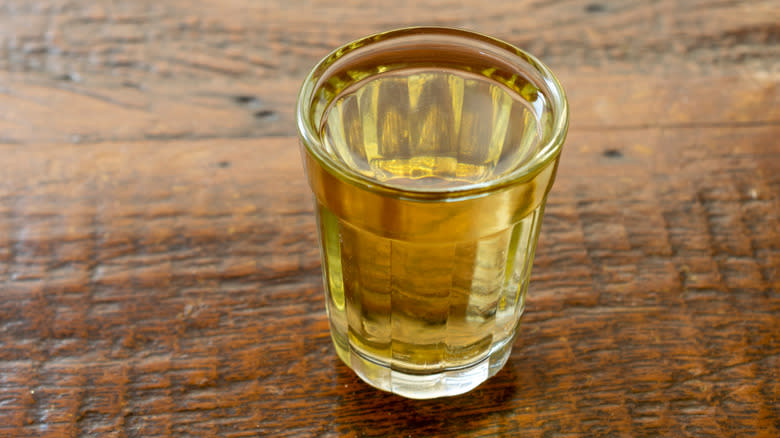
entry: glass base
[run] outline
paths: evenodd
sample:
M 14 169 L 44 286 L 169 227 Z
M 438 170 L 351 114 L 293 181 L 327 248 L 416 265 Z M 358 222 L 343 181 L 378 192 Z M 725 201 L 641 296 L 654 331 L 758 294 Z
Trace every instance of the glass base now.
M 432 374 L 410 374 L 395 370 L 386 365 L 380 364 L 362 355 L 353 349 L 345 349 L 336 342 L 335 347 L 340 358 L 348 366 L 364 381 L 373 387 L 413 399 L 427 399 L 457 395 L 465 393 L 473 389 L 498 372 L 506 363 L 511 352 L 513 337 L 500 344 L 495 345 L 489 355 L 473 364 L 455 369 L 448 369 Z

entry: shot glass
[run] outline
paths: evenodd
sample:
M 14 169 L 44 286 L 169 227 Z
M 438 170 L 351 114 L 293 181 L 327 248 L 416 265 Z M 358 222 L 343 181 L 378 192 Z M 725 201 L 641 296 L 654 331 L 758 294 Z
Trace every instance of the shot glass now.
M 332 338 L 339 358 L 369 385 L 407 397 L 422 399 L 466 393 L 499 371 L 507 360 L 517 336 L 547 195 L 553 183 L 568 124 L 568 109 L 564 91 L 548 67 L 529 54 L 509 44 L 481 34 L 449 28 L 416 27 L 380 33 L 343 45 L 319 62 L 304 81 L 298 97 L 296 112 L 304 168 L 315 199 L 326 304 Z

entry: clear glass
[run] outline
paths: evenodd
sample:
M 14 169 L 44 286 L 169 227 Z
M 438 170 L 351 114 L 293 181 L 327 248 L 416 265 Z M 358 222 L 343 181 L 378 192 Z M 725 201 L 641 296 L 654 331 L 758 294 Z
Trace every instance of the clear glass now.
M 337 49 L 315 66 L 304 82 L 297 101 L 297 119 L 305 171 L 315 197 L 326 302 L 332 336 L 338 356 L 366 382 L 378 388 L 412 398 L 430 398 L 456 395 L 469 391 L 500 370 L 508 358 L 519 326 L 547 194 L 552 186 L 568 123 L 568 109 L 563 89 L 548 68 L 532 56 L 508 44 L 480 34 L 448 28 L 407 28 L 366 37 Z

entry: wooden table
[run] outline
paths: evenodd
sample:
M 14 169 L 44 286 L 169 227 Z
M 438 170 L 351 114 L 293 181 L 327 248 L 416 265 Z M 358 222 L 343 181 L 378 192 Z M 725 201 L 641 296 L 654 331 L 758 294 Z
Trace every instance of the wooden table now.
M 391 7 L 363 0 L 279 1 L 224 0 L 0 0 L 0 437 L 317 436 L 511 436 L 534 437 L 615 436 L 780 436 L 780 57 L 780 7 L 776 1 L 478 1 L 422 0 Z M 295 93 L 309 67 L 331 49 L 358 36 L 410 24 L 450 25 L 486 32 L 525 48 L 552 65 L 570 94 L 572 121 L 555 188 L 550 196 L 521 333 L 506 369 L 470 394 L 445 400 L 412 401 L 370 389 L 337 360 L 328 334 L 311 197 L 301 171 L 293 114 Z

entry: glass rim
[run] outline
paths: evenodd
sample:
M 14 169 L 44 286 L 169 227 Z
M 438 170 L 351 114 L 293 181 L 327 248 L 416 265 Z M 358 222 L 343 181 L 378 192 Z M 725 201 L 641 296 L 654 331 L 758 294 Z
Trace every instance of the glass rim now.
M 455 28 L 432 26 L 399 28 L 366 36 L 340 46 L 319 61 L 307 75 L 299 91 L 296 102 L 296 121 L 299 137 L 309 156 L 313 158 L 330 174 L 357 187 L 384 195 L 411 200 L 449 200 L 475 197 L 527 181 L 540 172 L 560 154 L 568 129 L 569 115 L 568 104 L 564 89 L 549 67 L 532 55 L 502 40 L 473 31 Z M 528 64 L 541 79 L 542 84 L 532 77 L 525 78 L 538 86 L 543 85 L 552 110 L 552 127 L 550 135 L 542 138 L 536 151 L 530 159 L 515 169 L 497 178 L 481 182 L 460 185 L 444 190 L 411 190 L 383 184 L 356 171 L 330 156 L 323 147 L 318 120 L 313 120 L 313 98 L 329 68 L 334 66 L 348 54 L 365 49 L 373 44 L 391 39 L 420 34 L 452 36 L 463 40 L 486 43 L 512 57 L 519 64 Z

